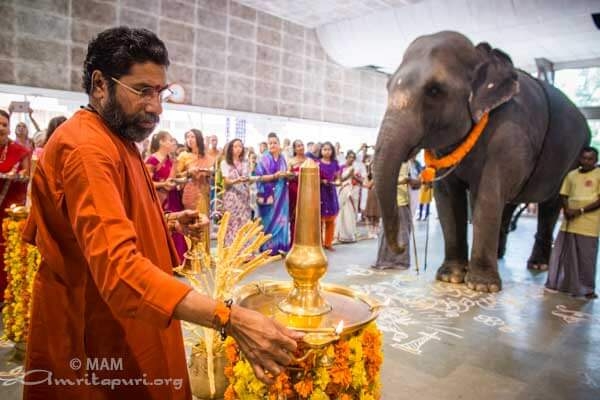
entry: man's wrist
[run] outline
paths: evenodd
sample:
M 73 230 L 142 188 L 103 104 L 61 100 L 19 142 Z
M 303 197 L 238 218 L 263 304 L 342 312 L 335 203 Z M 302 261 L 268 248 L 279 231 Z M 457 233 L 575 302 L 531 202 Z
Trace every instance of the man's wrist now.
M 580 215 L 583 215 L 585 213 L 585 209 L 584 208 L 580 208 L 579 211 L 580 211 Z
M 233 300 L 229 299 L 222 302 L 218 302 L 215 310 L 214 317 L 214 325 L 217 331 L 218 330 L 220 334 L 221 340 L 225 340 L 227 336 L 227 331 L 229 330 L 230 320 L 232 310 Z

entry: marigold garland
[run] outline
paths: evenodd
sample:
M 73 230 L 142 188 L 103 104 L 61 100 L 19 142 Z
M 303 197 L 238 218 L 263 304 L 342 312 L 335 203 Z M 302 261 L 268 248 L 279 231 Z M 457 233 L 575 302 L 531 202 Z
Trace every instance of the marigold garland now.
M 225 351 L 228 362 L 226 373 L 230 383 L 225 393 L 224 400 L 256 400 L 263 399 L 276 400 L 284 398 L 291 400 L 375 400 L 380 398 L 380 370 L 383 359 L 381 349 L 382 344 L 381 333 L 374 322 L 349 337 L 339 340 L 322 351 L 322 356 L 334 361 L 328 366 L 317 365 L 316 357 L 309 357 L 295 369 L 281 373 L 276 379 L 275 383 L 268 387 L 258 380 L 254 375 L 251 365 L 240 353 L 235 341 L 230 337 L 225 341 Z M 297 356 L 301 354 L 307 349 L 299 349 Z
M 422 171 L 420 176 L 423 183 L 431 182 L 435 179 L 436 171 L 440 169 L 449 168 L 461 162 L 464 158 L 471 150 L 483 132 L 488 122 L 488 113 L 485 113 L 477 124 L 473 128 L 467 137 L 457 148 L 447 155 L 437 159 L 431 150 L 425 150 L 425 162 L 426 168 Z
M 25 341 L 27 337 L 29 324 L 30 308 L 34 278 L 40 263 L 41 257 L 36 247 L 23 242 L 21 236 L 24 220 L 18 219 L 6 218 L 2 223 L 3 236 L 6 243 L 4 258 L 5 266 L 4 268 L 7 274 L 7 287 L 4 293 L 4 305 L 2 313 L 4 332 L 3 339 L 12 341 L 16 343 Z

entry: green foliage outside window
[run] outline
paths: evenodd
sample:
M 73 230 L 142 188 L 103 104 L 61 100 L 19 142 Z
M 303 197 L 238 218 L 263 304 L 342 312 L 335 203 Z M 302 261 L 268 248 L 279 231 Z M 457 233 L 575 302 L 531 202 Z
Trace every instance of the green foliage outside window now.
M 600 107 L 600 66 L 593 68 L 560 70 L 555 73 L 555 86 L 562 90 L 578 107 Z M 592 133 L 592 145 L 600 149 L 600 120 L 587 120 Z

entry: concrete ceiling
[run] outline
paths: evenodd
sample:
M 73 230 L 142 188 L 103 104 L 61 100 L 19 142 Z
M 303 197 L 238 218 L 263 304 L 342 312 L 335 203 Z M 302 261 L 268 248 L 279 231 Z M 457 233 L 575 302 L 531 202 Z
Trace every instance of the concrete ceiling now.
M 330 57 L 346 67 L 380 66 L 385 72 L 393 72 L 397 67 L 406 48 L 418 36 L 444 30 L 455 30 L 465 34 L 475 43 L 486 41 L 510 54 L 517 66 L 530 70 L 535 70 L 535 58 L 546 58 L 559 65 L 600 65 L 600 31 L 593 23 L 591 13 L 600 13 L 600 0 L 237 0 L 254 8 L 309 27 L 316 27 L 320 42 Z
M 424 0 L 236 0 L 237 2 L 253 8 L 279 17 L 283 19 L 297 23 L 306 27 L 313 28 L 323 25 L 347 19 L 351 19 L 382 10 L 388 10 L 395 7 L 399 7 L 419 2 Z

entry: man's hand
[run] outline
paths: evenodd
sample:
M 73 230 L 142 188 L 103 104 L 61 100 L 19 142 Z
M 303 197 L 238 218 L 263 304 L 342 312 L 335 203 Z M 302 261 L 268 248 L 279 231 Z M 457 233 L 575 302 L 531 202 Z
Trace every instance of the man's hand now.
M 256 378 L 267 384 L 272 384 L 275 377 L 284 371 L 284 367 L 292 361 L 292 353 L 297 349 L 297 341 L 303 337 L 302 333 L 293 331 L 255 311 L 241 307 L 232 306 L 228 332 L 236 341 L 241 350 L 252 365 Z
M 179 227 L 183 232 L 185 234 L 190 236 L 195 239 L 201 239 L 201 233 L 203 229 L 209 224 L 209 220 L 207 216 L 198 212 L 198 211 L 186 209 L 180 212 L 175 213 Z
M 176 183 L 171 179 L 169 179 L 165 181 L 164 180 L 162 188 L 166 190 L 167 191 L 169 191 L 175 188 L 176 187 Z
M 421 184 L 420 180 L 416 179 L 409 178 L 408 181 L 408 183 L 411 188 L 411 189 L 415 190 L 420 188 Z
M 564 215 L 567 220 L 570 220 L 582 214 L 580 212 L 578 209 L 572 209 L 568 208 L 564 210 Z

